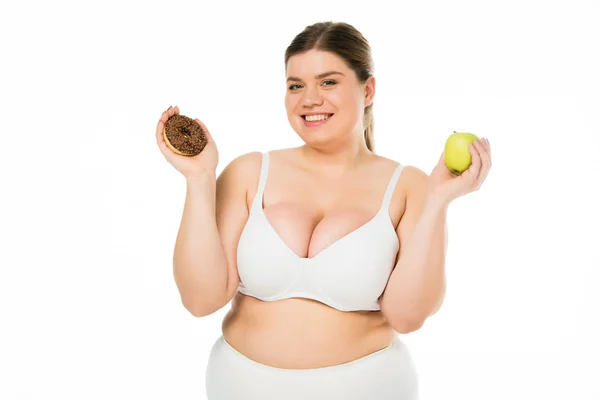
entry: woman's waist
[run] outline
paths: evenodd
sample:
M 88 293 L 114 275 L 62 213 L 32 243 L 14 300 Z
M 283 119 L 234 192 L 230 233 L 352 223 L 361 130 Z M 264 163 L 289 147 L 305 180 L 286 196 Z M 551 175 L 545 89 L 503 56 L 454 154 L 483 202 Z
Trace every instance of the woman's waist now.
M 341 311 L 314 300 L 302 298 L 291 298 L 275 301 L 263 301 L 253 297 L 237 293 L 231 304 L 231 309 L 225 318 L 224 326 L 230 321 L 242 324 L 249 330 L 264 331 L 287 331 L 298 332 L 298 336 L 311 336 L 322 337 L 328 330 L 337 337 L 341 335 L 355 335 L 360 338 L 373 331 L 383 328 L 392 329 L 381 311 Z
M 243 296 L 247 298 L 236 300 L 223 322 L 223 335 L 231 345 L 250 358 L 264 364 L 286 368 L 315 368 L 347 362 L 387 347 L 395 338 L 396 334 L 380 311 L 342 312 L 311 300 L 299 299 L 291 299 L 270 303 Z

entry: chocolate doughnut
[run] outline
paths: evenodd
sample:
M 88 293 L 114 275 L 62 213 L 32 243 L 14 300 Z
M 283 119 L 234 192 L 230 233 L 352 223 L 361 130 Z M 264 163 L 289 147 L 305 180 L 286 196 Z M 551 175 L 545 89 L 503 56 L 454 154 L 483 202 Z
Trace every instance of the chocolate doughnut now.
M 207 143 L 207 138 L 201 126 L 195 120 L 183 115 L 174 115 L 166 121 L 163 133 L 164 139 L 168 147 L 176 153 L 185 156 L 194 156 L 198 154 L 203 150 Z

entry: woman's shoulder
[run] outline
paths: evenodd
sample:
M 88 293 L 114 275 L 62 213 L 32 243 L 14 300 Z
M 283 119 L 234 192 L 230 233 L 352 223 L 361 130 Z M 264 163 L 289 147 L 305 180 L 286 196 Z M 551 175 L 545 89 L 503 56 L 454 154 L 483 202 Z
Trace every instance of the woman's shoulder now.
M 295 148 L 277 148 L 279 149 L 259 150 L 255 150 L 246 152 L 239 155 L 229 161 L 224 170 L 233 170 L 250 174 L 254 174 L 259 171 L 265 156 L 274 155 L 278 156 L 280 154 L 286 155 L 286 153 L 292 152 Z
M 261 164 L 262 160 L 262 152 L 258 151 L 251 151 L 236 156 L 228 162 L 223 171 L 223 173 L 234 173 L 238 174 L 240 173 L 247 172 L 255 167 Z
M 401 168 L 401 176 L 405 179 L 414 179 L 421 180 L 427 178 L 428 174 L 423 170 L 415 165 L 406 163 L 402 161 L 379 155 L 375 155 L 378 164 L 378 168 L 391 169 Z
M 378 155 L 377 154 L 378 162 L 381 165 L 378 169 L 389 176 L 390 171 L 399 168 L 401 169 L 395 189 L 396 192 L 400 192 L 406 195 L 412 192 L 420 192 L 427 186 L 429 175 L 422 169 L 415 165 L 406 163 L 398 160 Z
M 258 181 L 262 162 L 262 152 L 258 151 L 251 151 L 236 156 L 228 162 L 220 174 L 219 173 L 218 184 L 223 186 L 228 185 L 234 185 L 239 188 L 246 190 L 252 182 Z
M 264 150 L 255 150 L 244 153 L 237 156 L 230 163 L 243 164 L 256 164 L 256 162 L 261 162 L 262 158 L 266 155 L 276 155 L 276 156 L 280 154 L 285 155 L 293 152 L 298 149 L 292 147 L 288 148 L 276 148 Z

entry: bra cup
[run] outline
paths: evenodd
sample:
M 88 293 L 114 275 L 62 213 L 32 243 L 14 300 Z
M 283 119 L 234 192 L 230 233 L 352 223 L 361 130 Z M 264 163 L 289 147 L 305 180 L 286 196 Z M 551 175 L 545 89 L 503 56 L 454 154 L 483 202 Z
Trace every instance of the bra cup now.
M 398 241 L 391 225 L 387 231 L 380 223 L 371 226 L 359 234 L 346 238 L 331 251 L 324 253 L 322 257 L 318 258 L 316 264 L 307 265 L 306 273 L 311 277 L 310 282 L 312 288 L 318 288 L 322 298 L 333 304 L 342 305 L 347 309 L 358 310 L 371 308 L 383 292 L 386 286 L 393 268 L 398 248 Z M 383 231 L 392 232 L 391 236 Z
M 237 264 L 239 277 L 243 287 L 250 289 L 258 298 L 271 298 L 280 294 L 296 280 L 300 272 L 296 260 L 291 258 L 288 249 L 280 246 L 275 233 L 265 228 L 255 219 L 251 216 L 240 237 L 237 252 Z

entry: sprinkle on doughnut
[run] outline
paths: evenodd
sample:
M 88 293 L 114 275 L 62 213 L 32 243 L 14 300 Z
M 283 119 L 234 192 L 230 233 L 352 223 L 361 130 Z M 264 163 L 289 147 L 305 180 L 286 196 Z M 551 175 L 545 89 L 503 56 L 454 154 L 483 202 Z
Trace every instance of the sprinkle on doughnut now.
M 192 119 L 183 115 L 174 115 L 169 118 L 165 124 L 165 133 L 164 131 L 165 140 L 176 153 L 187 156 L 194 156 L 198 154 L 203 150 L 207 143 L 207 139 L 200 125 Z

